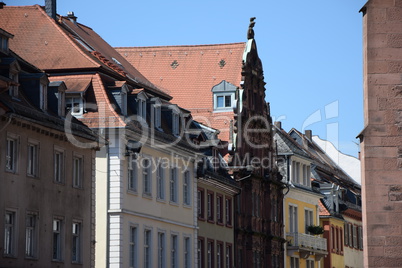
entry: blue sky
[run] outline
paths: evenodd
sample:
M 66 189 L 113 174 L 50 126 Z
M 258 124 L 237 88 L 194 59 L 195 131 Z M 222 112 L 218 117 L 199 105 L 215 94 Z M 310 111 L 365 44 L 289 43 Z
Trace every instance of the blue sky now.
M 57 12 L 62 15 L 66 15 L 68 11 L 73 11 L 80 22 L 92 28 L 105 40 L 113 46 L 144 46 L 218 44 L 222 43 L 245 42 L 250 17 L 256 17 L 256 24 L 254 28 L 258 51 L 263 64 L 266 86 L 266 101 L 270 102 L 273 121 L 280 120 L 285 131 L 296 127 L 300 132 L 310 128 L 314 134 L 335 144 L 341 152 L 354 156 L 359 152 L 357 136 L 363 127 L 362 26 L 362 14 L 358 12 L 367 0 L 311 0 L 307 1 L 293 0 L 282 1 L 272 0 L 241 1 L 235 0 L 180 1 L 176 0 L 167 1 L 155 0 L 142 1 L 122 0 L 112 1 L 96 0 L 58 0 L 57 5 Z M 44 5 L 45 0 L 2 0 L 8 5 Z

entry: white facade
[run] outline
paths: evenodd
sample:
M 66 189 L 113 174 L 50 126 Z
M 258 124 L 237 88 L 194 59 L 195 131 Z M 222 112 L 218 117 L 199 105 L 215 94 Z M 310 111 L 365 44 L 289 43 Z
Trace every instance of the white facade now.
M 97 183 L 96 232 L 97 236 L 96 251 L 96 267 L 195 267 L 197 232 L 197 222 L 194 198 L 196 192 L 195 165 L 195 156 L 193 152 L 184 150 L 178 146 L 167 148 L 159 147 L 162 143 L 151 146 L 147 143 L 143 145 L 139 154 L 126 155 L 126 140 L 117 137 L 97 154 Z

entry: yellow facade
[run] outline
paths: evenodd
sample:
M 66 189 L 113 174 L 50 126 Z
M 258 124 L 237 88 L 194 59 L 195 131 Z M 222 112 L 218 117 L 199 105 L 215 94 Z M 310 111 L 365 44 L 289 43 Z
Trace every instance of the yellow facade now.
M 344 225 L 344 221 L 338 218 L 330 216 L 331 217 L 321 218 L 320 221 L 325 230 L 324 236 L 327 237 L 328 243 L 328 256 L 322 260 L 322 267 L 345 267 L 344 250 L 344 241 L 343 243 L 344 235 L 343 231 Z
M 292 187 L 285 197 L 284 204 L 285 234 L 285 238 L 288 242 L 286 244 L 285 267 L 290 268 L 296 267 L 301 268 L 320 268 L 320 258 L 325 255 L 326 241 L 321 235 L 313 235 L 308 233 L 307 226 L 312 225 L 319 225 L 318 208 L 319 199 L 321 195 L 309 190 L 296 187 Z

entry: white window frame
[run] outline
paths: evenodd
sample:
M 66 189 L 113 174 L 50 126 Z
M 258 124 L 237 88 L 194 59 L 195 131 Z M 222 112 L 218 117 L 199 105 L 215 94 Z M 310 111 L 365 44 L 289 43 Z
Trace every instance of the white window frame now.
M 62 261 L 63 259 L 63 232 L 64 224 L 62 219 L 60 218 L 53 218 L 52 223 L 52 232 L 53 236 L 52 243 L 52 260 L 55 261 Z
M 189 170 L 186 170 L 183 175 L 183 204 L 187 206 L 191 206 L 191 175 Z
M 289 204 L 288 206 L 289 220 L 289 232 L 292 233 L 298 233 L 298 206 L 293 204 Z
M 131 154 L 127 159 L 128 163 L 128 170 L 127 174 L 128 178 L 128 183 L 127 188 L 128 186 L 128 191 L 135 193 L 137 193 L 138 189 L 138 164 L 136 158 L 135 160 Z
M 28 258 L 37 258 L 38 240 L 38 217 L 37 213 L 29 212 L 26 214 L 25 225 L 25 257 Z
M 153 98 L 152 101 L 153 101 L 152 108 L 152 113 L 153 123 L 154 127 L 160 130 L 161 130 L 161 108 L 162 104 L 159 98 Z
M 71 250 L 72 257 L 72 262 L 75 263 L 81 263 L 82 261 L 82 223 L 81 221 L 73 220 L 72 227 L 72 252 Z
M 224 93 L 222 92 L 218 92 L 214 93 L 214 110 L 230 110 L 232 107 L 233 109 L 233 105 L 235 98 L 235 93 L 233 92 Z M 223 106 L 218 106 L 218 98 L 219 98 L 222 97 L 223 99 Z M 229 97 L 230 97 L 230 106 L 226 106 L 226 98 Z
M 80 95 L 76 95 L 70 96 L 69 94 L 65 96 L 65 102 L 66 110 L 67 112 L 71 111 L 71 115 L 76 116 L 82 116 L 84 112 L 84 104 L 83 97 Z
M 165 171 L 161 162 L 159 162 L 157 168 L 156 172 L 157 186 L 157 199 L 160 200 L 165 200 Z
M 142 95 L 138 95 L 137 100 L 137 116 L 141 117 L 146 123 L 146 97 Z
M 304 210 L 304 214 L 305 220 L 304 218 L 305 226 L 305 233 L 308 234 L 312 234 L 307 230 L 308 228 L 308 226 L 310 226 L 314 224 L 314 213 L 312 209 L 305 208 Z
M 65 169 L 65 152 L 64 150 L 59 148 L 55 148 L 54 150 L 53 157 L 53 172 L 54 182 L 57 183 L 63 184 L 64 183 L 64 179 L 65 173 L 64 175 Z
M 28 140 L 27 151 L 27 175 L 31 177 L 38 177 L 39 175 L 39 142 L 30 140 Z
M 6 141 L 6 171 L 14 173 L 16 173 L 18 169 L 19 149 L 19 138 L 17 135 L 8 133 Z
M 129 247 L 129 266 L 130 268 L 134 268 L 137 267 L 138 261 L 138 226 L 136 225 L 130 225 L 129 234 L 130 234 Z
M 177 204 L 178 202 L 178 191 L 177 186 L 178 188 L 178 168 L 176 167 L 171 167 L 170 171 L 169 186 L 169 199 L 171 203 L 173 203 Z
M 77 188 L 81 188 L 83 187 L 84 167 L 84 161 L 83 156 L 78 155 L 74 155 L 73 158 L 73 173 L 72 175 L 73 187 Z
M 6 209 L 4 216 L 4 251 L 3 251 L 5 256 L 9 256 L 13 257 L 16 256 L 17 244 L 17 212 L 18 211 Z

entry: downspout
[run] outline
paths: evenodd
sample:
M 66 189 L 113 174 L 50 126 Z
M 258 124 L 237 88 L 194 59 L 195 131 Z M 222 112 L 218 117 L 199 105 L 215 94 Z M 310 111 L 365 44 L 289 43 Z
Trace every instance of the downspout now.
M 110 202 L 110 165 L 109 148 L 109 144 L 106 144 L 106 148 L 107 166 L 107 191 L 106 196 L 107 200 L 106 221 L 107 219 L 106 238 L 106 267 L 109 268 L 110 266 L 110 220 L 109 216 Z

